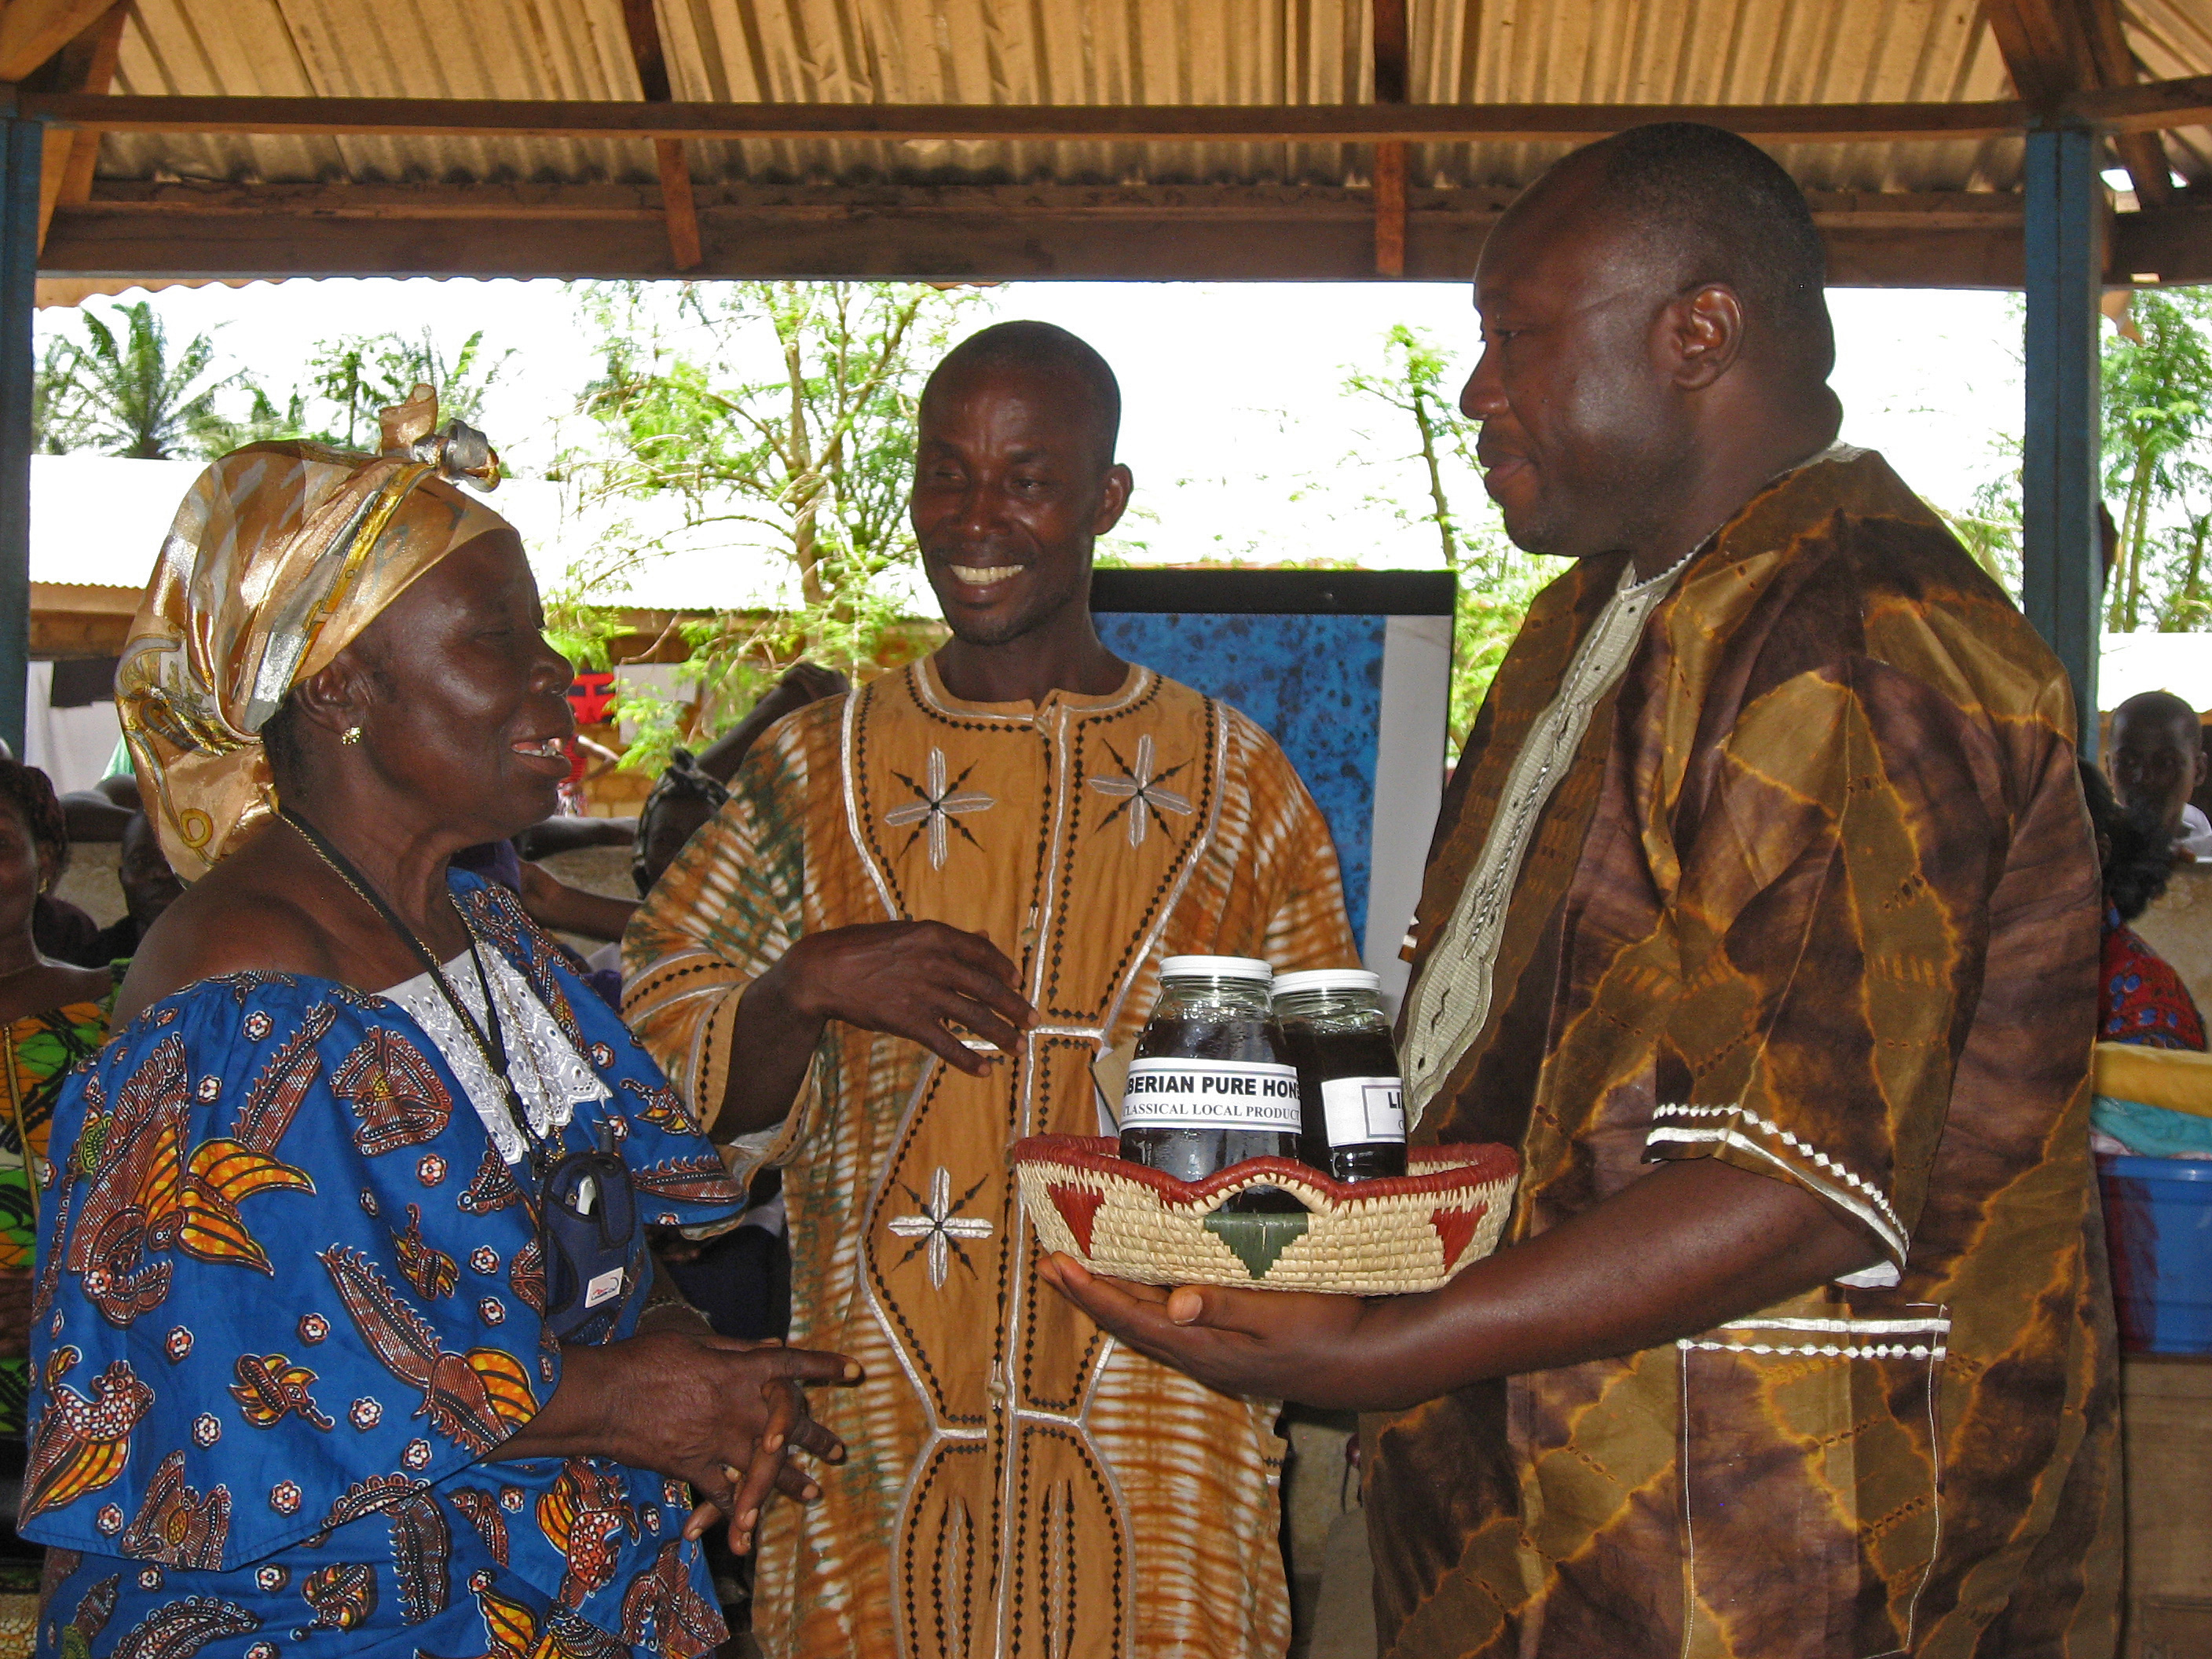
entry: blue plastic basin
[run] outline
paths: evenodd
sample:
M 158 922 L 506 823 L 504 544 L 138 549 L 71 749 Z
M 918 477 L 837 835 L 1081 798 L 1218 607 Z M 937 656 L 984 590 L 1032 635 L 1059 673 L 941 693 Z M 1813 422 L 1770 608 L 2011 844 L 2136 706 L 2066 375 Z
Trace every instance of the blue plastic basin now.
M 2212 1354 L 2212 1161 L 2100 1155 L 2098 1163 L 2122 1348 L 2129 1352 Z

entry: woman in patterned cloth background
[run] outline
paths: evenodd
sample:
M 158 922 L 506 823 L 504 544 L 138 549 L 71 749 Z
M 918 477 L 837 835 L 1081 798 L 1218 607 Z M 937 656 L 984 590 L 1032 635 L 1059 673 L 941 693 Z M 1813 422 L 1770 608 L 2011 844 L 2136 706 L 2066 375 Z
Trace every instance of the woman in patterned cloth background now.
M 33 940 L 33 919 L 40 894 L 67 856 L 64 813 L 44 772 L 0 758 L 0 1472 L 14 1480 L 22 1471 L 33 1257 L 36 1237 L 37 1196 L 25 1171 L 25 1153 L 43 1160 L 54 1103 L 69 1068 L 98 1050 L 106 1039 L 123 964 L 91 969 L 54 961 L 41 954 Z M 40 1552 L 14 1539 L 11 1504 L 0 1521 L 0 1659 L 30 1652 Z
M 465 427 L 437 434 L 428 389 L 389 418 L 381 458 L 289 443 L 253 445 L 211 465 L 181 506 L 118 672 L 118 707 L 168 856 L 194 883 L 148 934 L 123 990 L 115 1041 L 67 1086 L 55 1111 L 33 1314 L 33 1417 L 21 1526 L 48 1549 L 40 1652 L 270 1658 L 313 1634 L 356 1652 L 697 1656 L 725 1638 L 696 1540 L 721 1509 L 741 1549 L 771 1488 L 813 1495 L 787 1451 L 842 1452 L 806 1414 L 799 1383 L 846 1376 L 843 1358 L 718 1339 L 654 1274 L 639 1225 L 727 1226 L 743 1200 L 653 1064 L 505 891 L 446 867 L 453 851 L 510 835 L 549 813 L 566 765 L 568 665 L 545 644 L 535 586 L 515 532 L 447 480 L 496 477 L 496 458 Z M 574 1182 L 568 1229 L 539 1224 L 562 1160 L 597 1151 L 619 1161 Z
M 2086 761 L 2080 767 L 2085 799 L 2096 835 L 2106 908 L 2100 981 L 2099 1041 L 2201 1051 L 2207 1046 L 2203 1018 L 2180 975 L 2129 925 L 2165 891 L 2174 865 L 2168 836 L 2155 819 L 2121 806 L 2103 774 Z

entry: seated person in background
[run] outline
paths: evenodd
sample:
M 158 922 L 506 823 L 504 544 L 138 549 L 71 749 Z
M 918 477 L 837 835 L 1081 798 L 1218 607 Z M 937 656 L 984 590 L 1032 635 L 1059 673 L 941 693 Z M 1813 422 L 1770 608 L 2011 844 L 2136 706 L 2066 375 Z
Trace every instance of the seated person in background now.
M 629 846 L 634 840 L 637 821 L 633 817 L 555 814 L 512 837 L 514 848 L 524 860 L 541 861 L 566 852 L 601 846 Z
M 68 958 L 82 966 L 100 967 L 132 957 L 149 927 L 185 890 L 169 865 L 149 818 L 141 811 L 131 814 L 120 839 L 117 878 L 127 907 L 124 916 L 94 936 L 88 947 Z
M 747 1212 L 738 1228 L 701 1243 L 670 1230 L 655 1235 L 655 1251 L 665 1270 L 720 1334 L 738 1340 L 781 1339 L 788 1333 L 791 1267 L 781 1170 L 772 1167 L 756 1173 L 750 1184 Z M 850 681 L 835 670 L 802 660 L 787 670 L 740 721 L 695 758 L 688 750 L 677 749 L 639 813 L 631 870 L 641 899 L 646 898 L 684 847 L 729 799 L 726 786 L 757 740 L 786 715 L 817 701 L 846 693 Z M 607 963 L 595 952 L 592 966 L 619 968 L 619 959 Z
M 782 717 L 821 699 L 842 695 L 849 687 L 848 678 L 834 670 L 803 660 L 787 671 L 739 723 L 696 755 L 678 747 L 640 811 L 633 860 L 633 877 L 642 900 L 685 844 L 729 798 L 726 787 L 756 741 Z
M 619 940 L 635 907 L 632 901 L 607 896 L 565 883 L 538 864 L 520 857 L 512 839 L 465 848 L 452 860 L 453 867 L 468 871 L 518 894 L 532 919 L 544 927 L 607 942 Z
M 2112 714 L 2108 766 L 2112 788 L 2122 807 L 2141 812 L 2162 827 L 2176 857 L 2212 857 L 2212 823 L 2190 799 L 2208 775 L 2202 726 L 2196 710 L 2179 697 L 2162 690 L 2141 693 L 2126 700 Z
M 740 723 L 720 737 L 697 755 L 697 769 L 726 786 L 732 779 L 756 740 L 786 715 L 820 700 L 845 694 L 851 687 L 847 676 L 825 665 L 802 660 L 787 669 Z
M 136 773 L 127 765 L 128 745 L 118 741 L 117 762 L 124 769 L 112 770 L 88 789 L 67 792 L 59 797 L 72 843 L 119 841 L 131 816 L 142 809 Z
M 41 878 L 33 909 L 32 929 L 38 950 L 47 957 L 70 963 L 84 960 L 100 929 L 95 920 L 80 907 L 58 896 L 53 890 L 68 866 L 70 848 L 66 811 L 57 804 L 55 833 L 52 840 L 42 840 L 38 848 Z
M 701 771 L 690 750 L 678 747 L 640 810 L 632 860 L 632 873 L 641 901 L 645 898 L 684 845 L 729 798 L 723 782 Z
M 2203 1051 L 2207 1047 L 2203 1019 L 2182 978 L 2128 925 L 2166 890 L 2173 865 L 2163 825 L 2148 813 L 2121 806 L 2101 773 L 2085 762 L 2080 768 L 2084 795 L 2096 833 L 2105 907 L 2099 1017 L 2099 1041 Z
M 135 805 L 118 805 L 103 791 L 73 791 L 58 797 L 72 844 L 118 841 L 137 808 Z

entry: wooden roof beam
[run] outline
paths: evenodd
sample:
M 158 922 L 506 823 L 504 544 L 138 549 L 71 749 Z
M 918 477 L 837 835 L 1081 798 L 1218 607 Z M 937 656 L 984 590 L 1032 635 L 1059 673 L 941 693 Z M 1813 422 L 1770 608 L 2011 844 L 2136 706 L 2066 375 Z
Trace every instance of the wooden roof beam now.
M 1587 142 L 1655 120 L 1702 121 L 1775 143 L 1976 140 L 2016 136 L 2036 112 L 2020 101 L 1776 105 L 1588 105 L 1002 106 L 556 101 L 285 97 L 95 96 L 23 92 L 19 111 L 61 125 L 106 131 L 382 137 L 659 138 L 706 142 L 767 139 L 1172 142 Z M 2133 98 L 2116 117 L 2130 131 L 2212 122 L 2212 76 L 2075 99 Z
M 2039 106 L 2055 106 L 2078 94 L 2134 86 L 2138 78 L 2137 66 L 2127 43 L 2117 0 L 1986 0 L 1985 15 L 2014 87 L 2023 100 Z M 2171 167 L 2160 140 L 2153 131 L 2115 133 L 2112 146 L 2131 180 L 2139 204 L 2147 207 L 2166 206 L 2172 198 Z
M 106 10 L 46 65 L 39 77 L 52 90 L 97 95 L 107 94 L 116 72 L 121 35 L 131 9 L 123 0 L 112 0 Z M 102 136 L 94 130 L 54 132 L 42 149 L 42 172 L 39 234 L 42 246 L 55 211 L 60 204 L 80 204 L 88 199 Z
M 681 138 L 658 137 L 653 142 L 667 232 L 675 266 L 679 271 L 695 269 L 703 262 L 698 218 L 688 162 Z M 625 26 L 643 97 L 648 103 L 668 104 L 673 100 L 653 0 L 623 0 Z
M 1402 276 L 1406 267 L 1407 145 L 1401 140 L 1384 140 L 1375 146 L 1373 178 L 1375 203 L 1375 254 L 1376 275 L 1388 277 Z M 1371 0 L 1370 19 L 1373 62 L 1373 95 L 1379 105 L 1403 105 L 1407 99 L 1409 60 L 1407 0 Z
M 1799 105 L 1667 105 L 1011 106 L 679 103 L 305 98 L 112 96 L 21 91 L 17 111 L 63 127 L 94 131 L 335 136 L 642 139 L 1069 142 L 1589 142 L 1654 120 L 1700 121 L 1771 143 L 1984 140 L 2015 137 L 2031 123 L 2047 118 L 2081 119 L 2121 135 L 2212 125 L 2212 75 L 2077 93 L 2041 109 L 2021 100 Z
M 100 21 L 114 0 L 9 0 L 0 12 L 0 82 L 18 82 L 24 81 Z
M 2080 93 L 2063 100 L 2051 113 L 2060 118 L 2082 119 L 2115 135 L 2155 132 L 2180 128 L 2212 125 L 2212 75 Z
M 961 281 L 1026 278 L 1357 281 L 1374 278 L 1371 192 L 1322 186 L 720 186 L 701 191 L 705 276 Z M 58 214 L 44 266 L 52 277 L 404 276 L 676 277 L 652 186 L 150 184 L 104 182 L 92 204 Z M 2021 203 L 2013 194 L 1976 193 L 1814 193 L 1810 204 L 1828 244 L 1831 278 L 1841 285 L 2017 288 L 2022 276 Z M 1465 282 L 1513 191 L 1410 191 L 1407 275 L 1419 280 Z M 2212 277 L 2212 209 L 2126 215 L 2116 230 L 2115 272 L 2159 270 L 2168 282 Z

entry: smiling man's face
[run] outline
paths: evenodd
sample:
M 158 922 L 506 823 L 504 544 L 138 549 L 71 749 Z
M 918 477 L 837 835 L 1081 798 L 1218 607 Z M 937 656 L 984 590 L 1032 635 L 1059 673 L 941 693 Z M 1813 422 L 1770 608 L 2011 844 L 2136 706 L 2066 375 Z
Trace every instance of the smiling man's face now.
M 1127 501 L 1130 474 L 1101 450 L 1100 422 L 1089 393 L 1077 376 L 1055 368 L 987 361 L 969 366 L 952 364 L 933 382 L 922 402 L 910 514 L 928 579 L 954 635 L 969 646 L 1006 645 L 1086 602 L 1093 540 L 1114 526 Z
M 1669 377 L 1654 356 L 1655 330 L 1674 293 L 1627 237 L 1612 231 L 1586 187 L 1569 178 L 1553 183 L 1503 221 L 1483 252 L 1475 285 L 1484 351 L 1461 397 L 1462 413 L 1482 424 L 1477 454 L 1512 540 L 1529 552 L 1583 557 L 1632 544 L 1686 461 L 1691 437 Z

